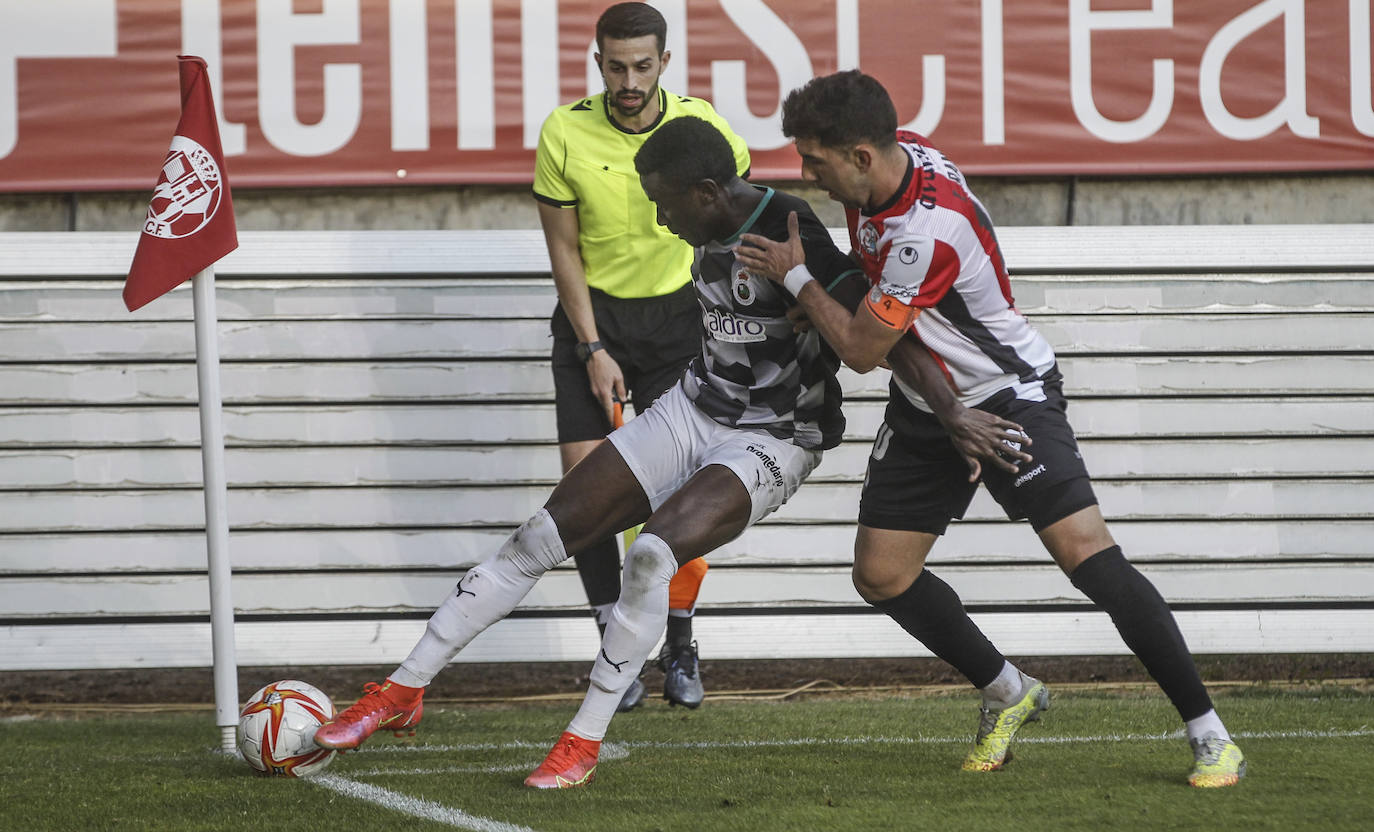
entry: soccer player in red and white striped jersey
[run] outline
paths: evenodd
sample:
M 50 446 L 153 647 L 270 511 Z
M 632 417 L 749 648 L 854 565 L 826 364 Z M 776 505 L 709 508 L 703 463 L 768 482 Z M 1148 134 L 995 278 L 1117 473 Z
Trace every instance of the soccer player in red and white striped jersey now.
M 964 465 L 969 457 L 942 403 L 985 411 L 1021 427 L 1005 441 L 1017 466 L 988 465 L 980 477 L 1011 519 L 1026 518 L 1073 585 L 1109 614 L 1121 635 L 1162 688 L 1184 720 L 1195 757 L 1189 783 L 1199 787 L 1232 786 L 1244 774 L 1245 760 L 1215 711 L 1171 611 L 1155 587 L 1127 561 L 1106 527 L 1069 423 L 1053 349 L 1015 309 L 1008 276 L 990 219 L 955 165 L 923 137 L 897 129 L 895 108 L 881 84 L 857 70 L 814 79 L 788 96 L 783 106 L 783 127 L 802 159 L 802 175 L 846 207 L 853 252 L 872 285 L 866 300 L 853 315 L 824 292 L 803 263 L 797 234 L 784 243 L 747 235 L 737 257 L 754 275 L 763 275 L 787 287 L 844 362 L 864 373 L 887 357 L 895 368 L 889 404 L 871 456 L 861 500 L 853 579 L 860 594 L 969 679 L 983 694 L 982 721 L 964 770 L 988 772 L 1004 765 L 1014 733 L 1049 705 L 1047 688 L 1005 659 L 967 615 L 955 591 L 924 567 L 927 555 L 952 518 L 962 517 L 978 484 Z M 905 337 L 918 338 L 930 355 L 911 349 L 888 352 Z

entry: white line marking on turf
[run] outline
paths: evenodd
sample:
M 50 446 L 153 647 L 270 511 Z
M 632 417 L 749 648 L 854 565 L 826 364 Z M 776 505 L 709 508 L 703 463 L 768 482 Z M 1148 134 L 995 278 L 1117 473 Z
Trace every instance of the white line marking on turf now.
M 602 746 L 606 751 L 616 746 L 627 751 L 634 749 L 684 749 L 777 748 L 819 746 L 847 746 L 871 744 L 912 745 L 937 744 L 963 744 L 971 741 L 969 736 L 867 736 L 863 737 L 807 737 L 773 740 L 689 741 L 626 741 Z M 535 748 L 544 749 L 547 744 L 522 741 L 511 741 L 506 743 L 486 743 L 367 747 L 351 753 L 377 754 L 389 753 L 503 751 Z M 1135 734 L 1111 734 L 1084 736 L 1034 736 L 1018 735 L 1017 744 L 1057 744 L 1154 741 L 1180 739 L 1185 735 L 1180 729 L 1171 732 Z M 1235 732 L 1231 735 L 1237 739 L 1303 739 L 1354 738 L 1374 736 L 1374 728 L 1363 727 L 1352 730 L 1310 730 Z
M 542 759 L 532 759 L 521 763 L 480 766 L 448 766 L 404 769 L 378 768 L 350 770 L 350 775 L 356 777 L 369 777 L 395 775 L 466 774 L 500 774 L 516 772 L 529 772 L 539 765 Z M 602 744 L 599 762 L 626 759 L 629 755 L 629 751 L 624 743 L 615 743 L 607 742 Z
M 366 801 L 418 818 L 440 822 L 456 828 L 476 832 L 535 832 L 529 828 L 469 814 L 459 809 L 396 792 L 378 786 L 357 782 L 334 774 L 321 774 L 305 779 L 310 783 L 318 785 L 345 796 Z

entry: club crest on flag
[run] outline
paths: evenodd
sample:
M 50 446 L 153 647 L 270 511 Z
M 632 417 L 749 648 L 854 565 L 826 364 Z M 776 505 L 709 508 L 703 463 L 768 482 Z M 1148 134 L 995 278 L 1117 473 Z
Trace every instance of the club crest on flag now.
M 160 167 L 123 292 L 124 305 L 133 312 L 206 269 L 238 246 L 231 191 L 224 163 L 211 90 L 204 61 L 195 56 L 179 56 L 182 113 Z
M 208 224 L 221 204 L 223 193 L 223 177 L 213 155 L 193 139 L 178 135 L 173 138 L 151 199 L 143 231 L 153 236 L 170 239 L 190 236 Z

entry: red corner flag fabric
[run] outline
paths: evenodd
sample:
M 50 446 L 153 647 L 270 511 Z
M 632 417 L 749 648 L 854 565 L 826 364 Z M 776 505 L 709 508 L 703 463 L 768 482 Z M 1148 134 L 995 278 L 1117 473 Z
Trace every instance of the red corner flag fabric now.
M 122 296 L 130 312 L 158 298 L 238 247 L 229 185 L 224 170 L 222 150 L 205 62 L 199 57 L 179 56 L 182 114 L 160 172 Z

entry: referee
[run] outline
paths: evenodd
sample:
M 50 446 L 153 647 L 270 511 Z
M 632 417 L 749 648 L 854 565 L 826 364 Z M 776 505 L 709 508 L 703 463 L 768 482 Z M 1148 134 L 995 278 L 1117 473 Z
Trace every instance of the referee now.
M 692 248 L 657 222 L 657 212 L 641 188 L 632 160 L 646 139 L 664 122 L 687 114 L 713 123 L 730 141 L 742 177 L 751 167 L 747 147 L 706 101 L 668 93 L 658 82 L 672 55 L 665 51 L 666 20 L 646 3 L 626 2 L 606 8 L 596 24 L 596 59 L 606 91 L 556 108 L 544 122 L 539 139 L 533 188 L 559 301 L 551 319 L 553 371 L 560 456 L 564 474 L 585 457 L 612 429 L 616 403 L 630 401 L 638 414 L 679 381 L 687 364 L 701 351 L 701 313 L 691 283 Z M 704 698 L 690 619 L 707 565 L 699 558 L 682 567 L 672 580 L 667 635 L 659 663 L 665 673 L 664 696 L 670 703 L 696 708 Z M 582 583 L 601 629 L 620 594 L 619 550 L 615 538 L 609 538 L 575 556 Z M 620 710 L 628 710 L 643 702 L 645 686 L 637 679 L 622 699 Z

